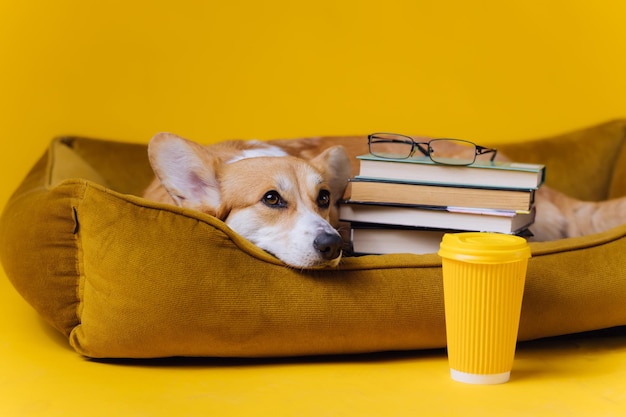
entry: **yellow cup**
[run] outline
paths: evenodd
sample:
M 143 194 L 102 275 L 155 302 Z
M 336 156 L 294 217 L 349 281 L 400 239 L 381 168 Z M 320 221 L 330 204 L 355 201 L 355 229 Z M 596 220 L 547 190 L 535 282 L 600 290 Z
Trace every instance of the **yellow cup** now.
M 512 368 L 516 345 L 528 259 L 531 255 L 526 240 L 517 236 L 493 233 L 468 232 L 444 235 L 440 247 L 439 254 L 442 258 L 445 313 L 448 357 L 452 379 L 470 384 L 494 384 L 508 382 Z

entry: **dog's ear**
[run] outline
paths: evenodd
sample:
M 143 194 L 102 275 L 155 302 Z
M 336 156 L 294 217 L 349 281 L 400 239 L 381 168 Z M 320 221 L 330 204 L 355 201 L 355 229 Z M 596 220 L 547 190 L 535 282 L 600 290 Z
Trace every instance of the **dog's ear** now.
M 334 146 L 329 148 L 308 162 L 326 174 L 328 183 L 335 201 L 343 196 L 351 174 L 351 166 L 350 159 L 342 146 Z
M 221 202 L 219 186 L 216 170 L 216 164 L 214 159 L 205 147 L 170 133 L 158 133 L 151 140 L 148 146 L 148 153 L 149 159 L 156 176 L 177 205 L 206 212 L 215 211 Z

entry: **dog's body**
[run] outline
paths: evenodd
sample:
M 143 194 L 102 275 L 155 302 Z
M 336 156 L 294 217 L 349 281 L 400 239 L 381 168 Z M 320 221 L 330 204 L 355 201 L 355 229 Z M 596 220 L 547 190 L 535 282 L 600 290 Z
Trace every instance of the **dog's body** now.
M 149 157 L 156 177 L 143 196 L 154 201 L 166 202 L 210 214 L 222 220 L 236 232 L 293 267 L 312 268 L 337 265 L 341 258 L 343 241 L 338 232 L 337 203 L 342 197 L 350 177 L 358 174 L 358 160 L 354 157 L 368 152 L 366 137 L 330 137 L 267 141 L 229 141 L 207 146 L 203 146 L 168 133 L 160 133 L 153 138 L 149 146 Z M 536 193 L 537 216 L 532 229 L 534 240 L 543 241 L 598 233 L 626 222 L 626 198 L 595 202 L 576 200 L 544 185 Z

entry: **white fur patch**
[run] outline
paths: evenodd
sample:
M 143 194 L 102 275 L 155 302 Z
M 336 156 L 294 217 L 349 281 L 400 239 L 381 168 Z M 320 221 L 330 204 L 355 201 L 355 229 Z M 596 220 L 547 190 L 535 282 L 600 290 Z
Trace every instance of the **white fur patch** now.
M 314 246 L 314 240 L 321 233 L 335 234 L 339 236 L 335 229 L 326 221 L 308 208 L 302 207 L 297 212 L 297 220 L 292 227 L 286 228 L 282 222 L 271 224 L 263 223 L 263 221 L 255 216 L 255 210 L 250 208 L 238 211 L 227 218 L 226 222 L 231 229 L 244 236 L 254 244 L 282 260 L 289 265 L 306 268 L 338 264 L 340 257 L 333 260 L 324 260 L 319 252 Z
M 231 159 L 227 162 L 228 164 L 236 162 L 240 160 L 257 157 L 279 157 L 288 156 L 288 154 L 282 149 L 276 146 L 266 145 L 261 142 L 255 141 L 251 141 L 254 143 L 259 143 L 262 147 L 244 150 L 237 156 Z

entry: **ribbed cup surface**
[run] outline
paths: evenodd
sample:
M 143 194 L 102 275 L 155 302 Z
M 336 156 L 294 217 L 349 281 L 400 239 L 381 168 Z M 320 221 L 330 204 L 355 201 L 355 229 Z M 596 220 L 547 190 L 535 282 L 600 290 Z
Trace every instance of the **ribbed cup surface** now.
M 439 252 L 442 258 L 444 299 L 445 305 L 448 354 L 452 378 L 464 382 L 483 384 L 506 382 L 509 378 L 515 353 L 528 259 L 531 255 L 527 242 L 522 237 L 492 233 L 469 232 L 444 235 Z
M 527 259 L 499 264 L 478 264 L 443 258 L 443 280 L 448 353 L 450 368 L 465 373 L 482 375 L 499 374 L 511 371 L 515 352 L 527 264 Z

